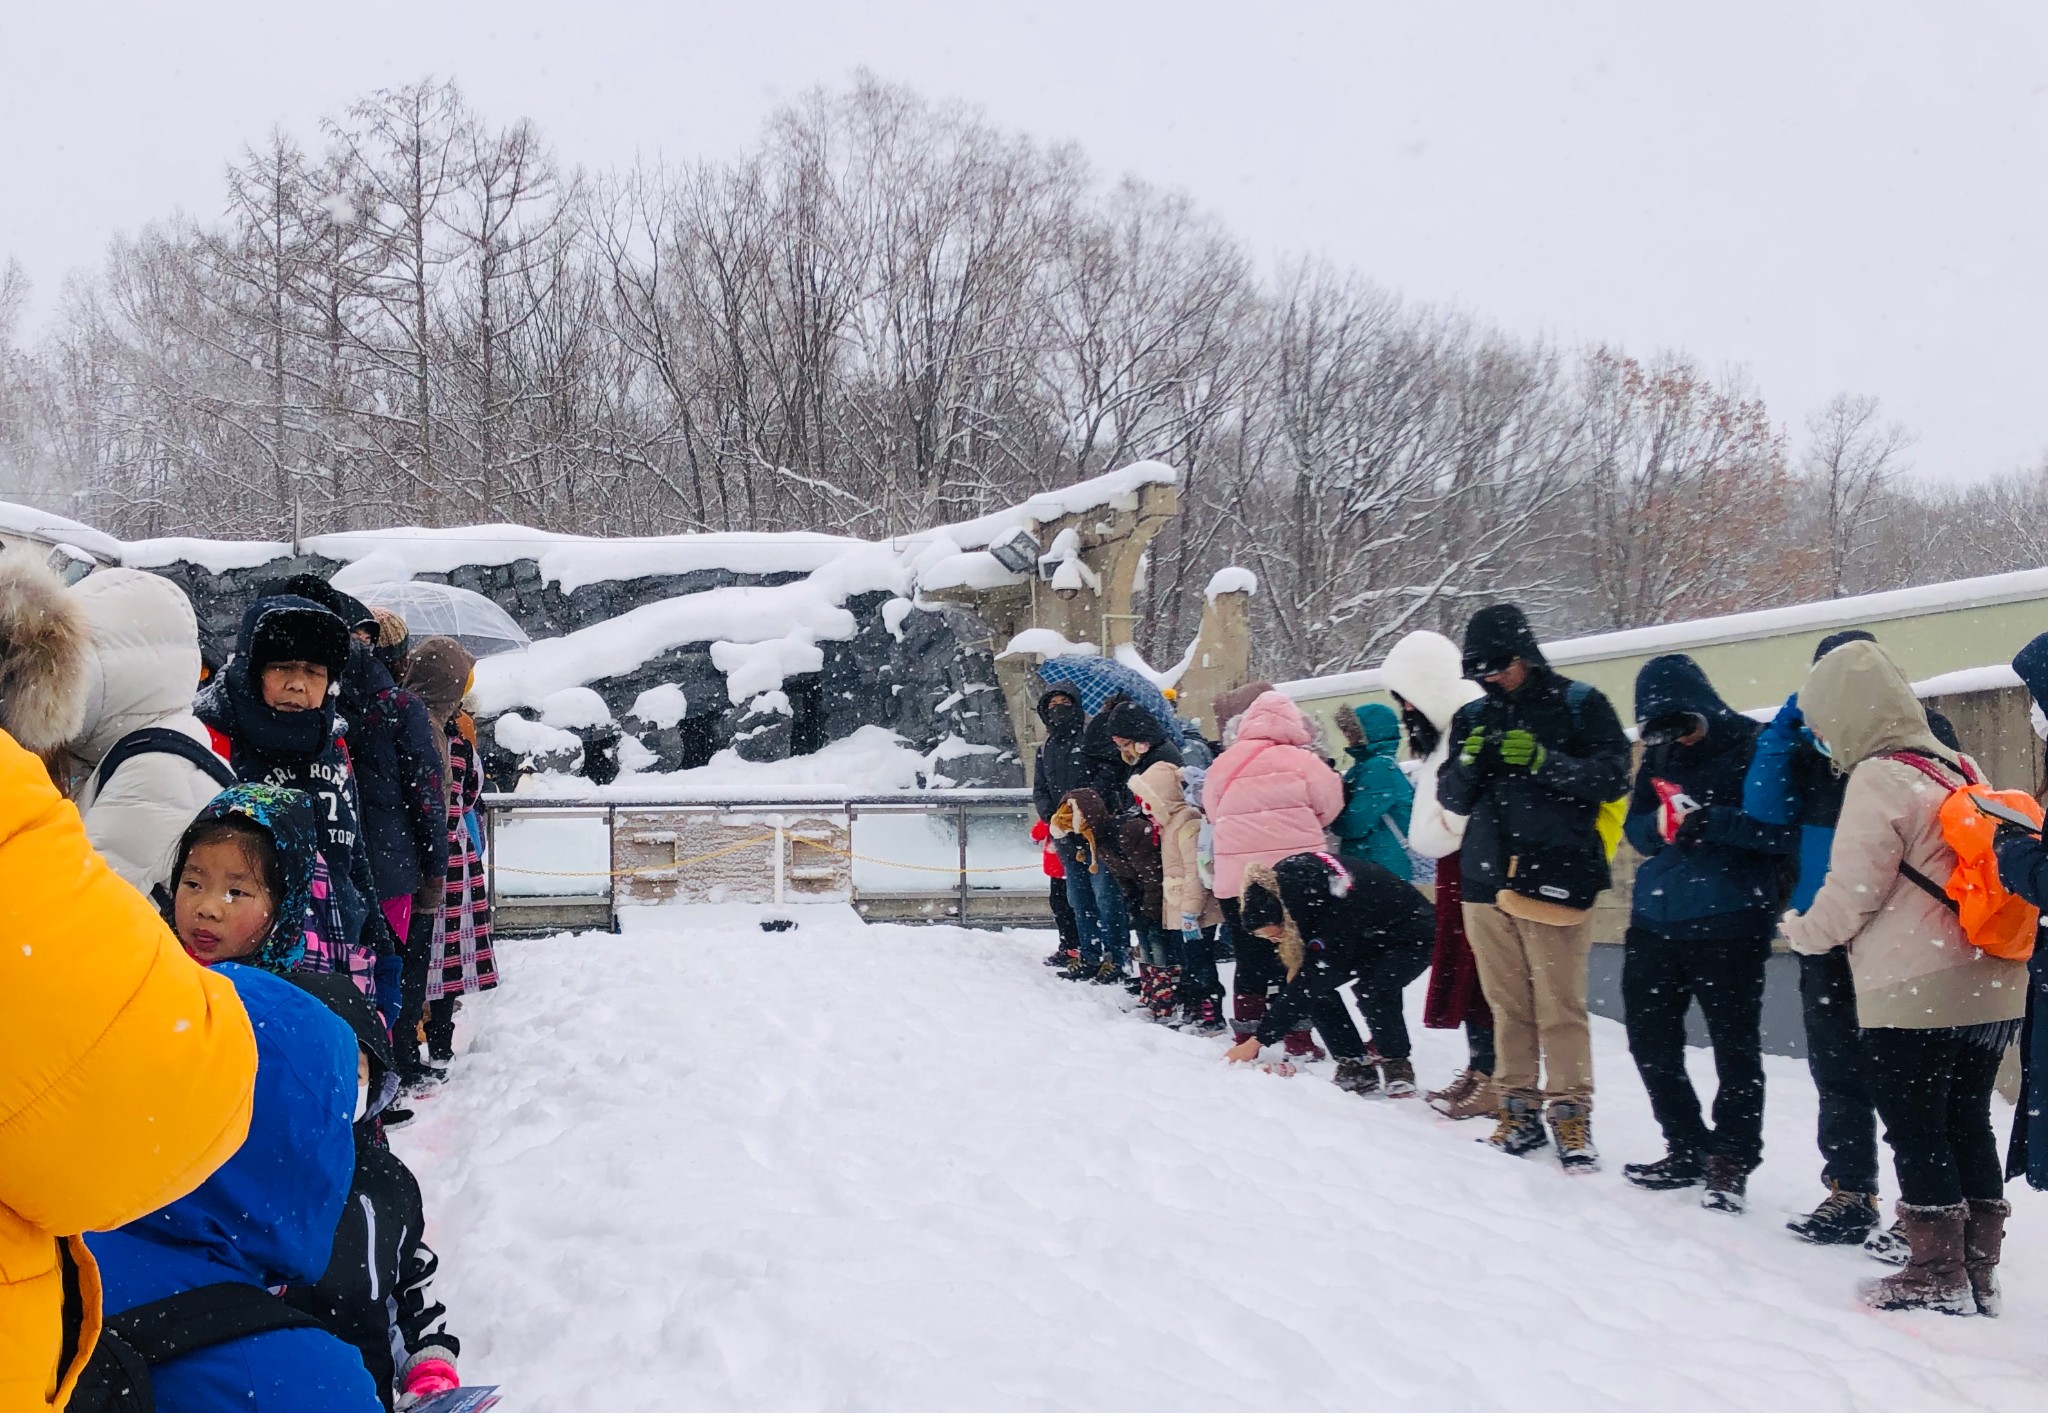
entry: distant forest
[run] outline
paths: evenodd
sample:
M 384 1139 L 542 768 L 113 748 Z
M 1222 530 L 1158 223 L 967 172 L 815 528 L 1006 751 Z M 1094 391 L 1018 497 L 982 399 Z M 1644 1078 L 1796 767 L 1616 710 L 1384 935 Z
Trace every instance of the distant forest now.
M 1183 514 L 1153 548 L 1147 648 L 1170 659 L 1193 632 L 1202 584 L 1227 563 L 1258 571 L 1261 667 L 1288 676 L 1368 665 L 1411 627 L 1456 628 L 1481 601 L 1522 600 L 1551 634 L 1596 631 L 2048 563 L 2048 474 L 2036 469 L 1956 492 L 1909 481 L 1912 437 L 1869 398 L 1845 391 L 1794 433 L 1780 428 L 1757 395 L 1676 353 L 1558 346 L 1506 334 L 1467 312 L 1409 302 L 1359 273 L 1302 258 L 1268 269 L 1184 194 L 1097 175 L 1080 152 L 993 127 L 981 114 L 866 78 L 782 108 L 742 159 L 592 171 L 569 164 L 530 123 L 493 124 L 444 81 L 376 92 L 308 134 L 273 133 L 232 160 L 214 212 L 172 216 L 112 245 L 97 270 L 66 288 L 58 318 L 33 340 L 20 329 L 28 289 L 18 264 L 0 269 L 0 492 L 126 535 L 286 536 L 342 528 L 503 520 L 587 533 L 818 529 L 874 538 L 960 519 L 1147 456 L 1183 471 Z

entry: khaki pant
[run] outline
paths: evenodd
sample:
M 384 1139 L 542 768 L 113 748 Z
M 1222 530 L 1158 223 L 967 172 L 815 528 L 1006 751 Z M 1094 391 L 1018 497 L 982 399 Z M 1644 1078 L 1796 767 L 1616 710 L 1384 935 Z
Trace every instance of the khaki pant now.
M 1494 1017 L 1497 1058 L 1494 1080 L 1500 1094 L 1591 1103 L 1593 1079 L 1586 995 L 1591 934 L 1589 920 L 1564 927 L 1516 918 L 1489 904 L 1464 903 L 1461 908 L 1485 997 Z

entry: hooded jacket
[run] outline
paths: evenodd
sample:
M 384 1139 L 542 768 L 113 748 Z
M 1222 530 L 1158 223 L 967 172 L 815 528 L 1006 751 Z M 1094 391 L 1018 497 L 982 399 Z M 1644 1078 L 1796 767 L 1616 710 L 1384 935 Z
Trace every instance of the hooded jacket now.
M 1259 680 L 1216 696 L 1211 705 L 1215 737 L 1220 745 L 1227 748 L 1235 739 L 1233 727 L 1254 701 L 1275 689 L 1270 682 Z
M 1201 878 L 1198 863 L 1198 846 L 1202 820 L 1201 813 L 1184 798 L 1180 768 L 1164 760 L 1146 767 L 1131 777 L 1130 790 L 1157 829 L 1162 872 L 1161 925 L 1170 931 L 1182 930 L 1184 918 L 1194 918 L 1200 926 L 1211 926 L 1221 921 L 1220 909 Z
M 1451 749 L 1450 727 L 1458 710 L 1485 695 L 1477 684 L 1462 676 L 1460 649 L 1443 635 L 1422 629 L 1407 635 L 1393 645 L 1380 669 L 1385 687 L 1427 719 L 1438 735 L 1437 743 L 1421 762 L 1413 781 L 1414 792 L 1408 830 L 1409 845 L 1420 855 L 1441 859 L 1460 850 L 1467 818 L 1443 808 L 1438 791 L 1438 774 Z
M 0 727 L 29 752 L 44 756 L 66 745 L 77 735 L 84 716 L 89 680 L 92 630 L 81 603 L 52 572 L 27 554 L 0 554 Z
M 183 829 L 220 788 L 215 777 L 190 760 L 163 750 L 131 756 L 102 783 L 95 778 L 98 765 L 125 736 L 144 729 L 169 730 L 211 749 L 209 733 L 191 709 L 202 665 L 196 620 L 190 601 L 178 586 L 158 574 L 113 567 L 92 573 L 71 590 L 91 624 L 84 722 L 69 748 L 88 773 L 75 799 L 92 842 L 118 874 L 147 895 L 170 882 L 173 849 Z
M 1370 965 L 1375 949 L 1391 945 L 1420 950 L 1430 947 L 1435 929 L 1433 909 L 1416 888 L 1366 859 L 1337 859 L 1313 851 L 1291 856 L 1271 865 L 1256 863 L 1246 866 L 1241 904 L 1243 925 L 1249 930 L 1278 923 L 1283 933 L 1275 944 L 1284 974 L 1279 993 L 1271 999 L 1257 1034 L 1261 1044 L 1271 1044 L 1309 1022 L 1317 992 L 1335 989 Z
M 1033 778 L 1033 799 L 1040 819 L 1049 821 L 1066 793 L 1090 784 L 1083 738 L 1087 718 L 1079 703 L 1079 692 L 1071 687 L 1056 686 L 1042 695 L 1035 710 L 1047 729 L 1047 738 L 1039 748 Z M 1051 706 L 1053 697 L 1065 697 L 1073 706 L 1056 721 Z
M 331 876 L 343 947 L 367 946 L 379 955 L 379 1002 L 396 1014 L 397 948 L 377 907 L 379 897 L 362 834 L 361 797 L 335 712 L 335 685 L 319 711 L 281 712 L 264 704 L 259 686 L 261 670 L 269 663 L 295 656 L 328 663 L 336 687 L 349 659 L 349 638 L 336 615 L 303 598 L 279 596 L 257 600 L 244 614 L 235 658 L 200 696 L 195 709 L 201 720 L 228 738 L 230 763 L 241 780 L 298 789 L 314 797 L 322 824 L 320 850 Z
M 1111 698 L 1088 723 L 1083 734 L 1083 751 L 1090 774 L 1090 785 L 1101 795 L 1112 814 L 1122 816 L 1136 808 L 1127 784 L 1132 774 L 1162 759 L 1177 766 L 1184 763 L 1176 740 L 1170 739 L 1159 719 L 1139 703 L 1125 698 Z M 1125 760 L 1114 738 L 1143 743 L 1146 749 L 1134 763 Z
M 1368 702 L 1353 709 L 1361 735 L 1360 742 L 1346 748 L 1353 762 L 1342 778 L 1347 803 L 1331 828 L 1344 854 L 1372 860 L 1403 880 L 1413 877 L 1405 841 L 1411 824 L 1414 789 L 1397 762 L 1401 736 L 1399 718 L 1390 707 Z
M 1097 790 L 1086 788 L 1072 791 L 1056 810 L 1048 828 L 1055 840 L 1079 838 L 1086 848 L 1075 857 L 1093 872 L 1108 872 L 1120 886 L 1132 915 L 1141 920 L 1163 916 L 1163 864 L 1151 822 L 1140 813 L 1112 814 Z
M 1567 880 L 1574 892 L 1603 890 L 1611 881 L 1606 849 L 1596 829 L 1600 804 L 1623 797 L 1629 786 L 1630 744 L 1610 703 L 1600 691 L 1550 670 L 1519 608 L 1501 604 L 1475 613 L 1462 653 L 1468 672 L 1506 655 L 1522 657 L 1531 671 L 1513 695 L 1491 689 L 1456 712 L 1451 725 L 1449 751 L 1437 778 L 1442 806 L 1468 818 L 1461 851 L 1463 898 L 1469 904 L 1491 905 L 1511 882 L 1534 888 L 1539 877 Z M 1497 743 L 1508 731 L 1528 730 L 1546 753 L 1535 769 L 1508 766 L 1500 757 Z M 1469 766 L 1462 759 L 1462 745 L 1474 730 L 1484 734 L 1487 747 Z
M 358 991 L 324 977 L 300 975 L 293 981 L 321 1001 L 350 1028 L 360 1050 L 369 1055 L 369 1090 L 365 1116 L 354 1125 L 355 1168 L 326 1268 L 315 1284 L 290 1286 L 282 1293 L 287 1302 L 313 1315 L 355 1347 L 388 1409 L 395 1387 L 413 1365 L 429 1358 L 455 1362 L 461 1345 L 445 1326 L 445 1311 L 429 1290 L 439 1260 L 423 1240 L 423 1202 L 415 1175 L 383 1144 L 377 1119 L 397 1094 L 398 1078 L 381 1019 Z
M 1631 925 L 1674 939 L 1769 937 L 1774 930 L 1798 833 L 1792 826 L 1763 824 L 1742 812 L 1744 781 L 1760 727 L 1725 705 L 1694 660 L 1680 653 L 1652 657 L 1639 671 L 1635 689 L 1635 716 L 1639 723 L 1682 712 L 1705 720 L 1706 738 L 1690 747 L 1673 742 L 1647 747 L 1637 773 L 1624 832 L 1642 858 L 1632 894 Z M 1661 779 L 1703 807 L 1681 844 L 1666 843 L 1660 826 L 1663 801 L 1655 784 Z
M 1854 641 L 1820 658 L 1798 695 L 1807 723 L 1850 779 L 1835 833 L 1828 877 L 1805 914 L 1787 917 L 1783 928 L 1794 950 L 1811 955 L 1846 947 L 1856 988 L 1858 1017 L 1862 1027 L 1917 1029 L 1969 1026 L 2019 1018 L 2025 1010 L 2026 964 L 1997 959 L 1968 944 L 1953 913 L 1901 874 L 1906 863 L 1937 884 L 1946 882 L 1957 861 L 1942 835 L 1937 815 L 1948 794 L 1913 765 L 1886 757 L 1904 751 L 1932 762 L 1960 785 L 1959 756 L 1936 740 L 1905 676 L 1876 643 Z
M 1319 851 L 1325 847 L 1324 830 L 1343 809 L 1343 785 L 1335 771 L 1305 748 L 1312 737 L 1299 709 L 1286 696 L 1271 690 L 1255 700 L 1238 719 L 1235 740 L 1207 772 L 1203 787 L 1204 811 L 1212 822 L 1215 892 L 1219 899 L 1234 899 L 1241 893 L 1243 869 L 1250 863 L 1273 863 L 1292 854 Z
M 254 1024 L 259 1056 L 249 1136 L 235 1154 L 188 1196 L 88 1241 L 99 1263 L 110 1313 L 217 1282 L 273 1287 L 315 1278 L 324 1269 L 353 1169 L 352 1118 L 356 1092 L 356 1044 L 347 1027 L 314 998 L 277 976 L 226 963 L 214 971 L 232 983 Z M 327 1332 L 302 1328 L 268 1332 L 199 1351 L 151 1370 L 156 1406 L 163 1413 L 212 1413 L 229 1407 L 255 1413 L 368 1413 L 381 1407 L 356 1350 Z
M 2024 1038 L 2023 1071 L 2025 1087 L 2012 1135 L 2007 1176 L 2025 1176 L 2031 1187 L 2048 1190 L 2048 952 L 2038 946 L 2029 969 L 2030 1017 Z M 2048 901 L 2048 852 L 2039 837 L 2008 831 L 1995 844 L 2000 878 L 2007 889 L 2039 907 Z M 2048 632 L 2033 638 L 2015 657 L 2012 665 L 2038 706 L 2048 701 Z
M 77 1233 L 119 1226 L 188 1193 L 240 1147 L 248 1130 L 258 1051 L 248 1016 L 230 981 L 193 963 L 148 903 L 95 855 L 75 811 L 61 799 L 38 759 L 0 732 L 0 962 L 0 1267 L 0 1413 L 44 1410 L 67 1393 L 99 1333 L 99 1285 L 93 1262 Z M 79 1269 L 83 1326 L 68 1324 L 60 1247 L 67 1247 Z M 77 1337 L 71 1368 L 58 1367 L 67 1334 Z

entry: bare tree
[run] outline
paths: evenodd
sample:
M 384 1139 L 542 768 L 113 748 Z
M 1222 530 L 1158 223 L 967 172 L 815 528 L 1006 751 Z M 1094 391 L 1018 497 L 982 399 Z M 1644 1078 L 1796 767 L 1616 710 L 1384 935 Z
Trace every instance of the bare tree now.
M 1874 542 L 1888 506 L 1884 493 L 1904 468 L 1903 457 L 1915 439 L 1900 422 L 1882 422 L 1878 398 L 1839 393 L 1807 420 L 1808 441 L 1801 466 L 1820 506 L 1826 547 L 1825 592 L 1836 598 L 1850 591 L 1852 574 Z

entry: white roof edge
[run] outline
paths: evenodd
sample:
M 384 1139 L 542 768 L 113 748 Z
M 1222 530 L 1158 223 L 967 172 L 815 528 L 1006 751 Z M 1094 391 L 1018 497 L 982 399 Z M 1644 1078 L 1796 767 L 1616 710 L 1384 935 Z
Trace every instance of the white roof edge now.
M 2048 568 L 2038 568 L 1870 594 L 1585 636 L 1543 643 L 1544 656 L 1554 665 L 1569 665 L 1658 652 L 1668 652 L 1809 632 L 1819 633 L 1925 615 L 2048 598 Z M 1370 669 L 1276 684 L 1276 689 L 1295 699 L 1384 689 L 1378 669 Z

